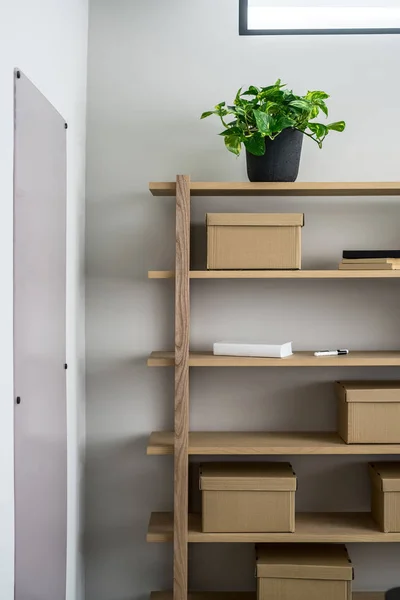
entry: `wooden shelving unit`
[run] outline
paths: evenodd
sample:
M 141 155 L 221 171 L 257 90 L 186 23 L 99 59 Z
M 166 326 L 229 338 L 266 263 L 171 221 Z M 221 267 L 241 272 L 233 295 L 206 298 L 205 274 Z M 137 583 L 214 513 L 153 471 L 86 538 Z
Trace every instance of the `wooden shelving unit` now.
M 189 176 L 178 176 L 176 182 L 150 183 L 149 188 L 152 196 L 176 197 L 176 262 L 174 271 L 148 271 L 149 279 L 172 279 L 175 286 L 175 351 L 152 352 L 148 360 L 148 367 L 175 367 L 174 432 L 155 432 L 151 434 L 147 450 L 148 455 L 174 455 L 174 513 L 152 513 L 146 538 L 150 542 L 174 542 L 174 571 L 173 592 L 153 592 L 150 600 L 215 600 L 255 600 L 254 593 L 188 593 L 188 543 L 239 542 L 323 542 L 338 543 L 361 542 L 400 542 L 400 534 L 383 534 L 368 513 L 300 513 L 296 515 L 296 529 L 295 533 L 259 534 L 237 534 L 203 533 L 201 529 L 201 515 L 188 514 L 188 460 L 190 454 L 211 455 L 360 454 L 388 455 L 400 454 L 400 445 L 346 445 L 336 433 L 196 432 L 189 433 L 189 367 L 384 367 L 400 367 L 400 352 L 388 351 L 352 352 L 348 356 L 317 358 L 310 352 L 299 352 L 286 359 L 247 358 L 214 356 L 208 352 L 189 352 L 190 308 L 190 279 L 400 279 L 400 271 L 347 271 L 331 270 L 297 271 L 190 271 L 190 206 L 192 197 L 225 196 L 271 197 L 276 196 L 400 196 L 400 182 L 364 183 L 257 183 L 191 182 Z M 354 593 L 354 600 L 383 600 L 384 593 Z
M 220 279 L 250 279 L 254 280 L 263 279 L 395 279 L 400 278 L 400 270 L 394 271 L 372 271 L 321 270 L 281 271 L 212 271 L 194 270 L 189 272 L 189 279 L 209 279 L 213 280 Z M 148 279 L 175 279 L 175 271 L 148 271 Z
M 190 514 L 188 521 L 188 541 L 192 543 L 326 543 L 391 543 L 400 542 L 400 533 L 382 533 L 370 514 L 366 513 L 296 513 L 296 528 L 294 533 L 202 533 L 201 514 Z M 147 542 L 169 542 L 174 539 L 173 514 L 161 512 L 151 514 L 147 537 Z
M 350 445 L 345 443 L 337 433 L 329 432 L 229 432 L 190 432 L 189 437 L 189 444 L 188 449 L 189 455 L 198 455 L 202 456 L 211 455 L 234 455 L 263 456 L 294 455 L 396 455 L 400 454 L 400 444 L 366 444 Z M 172 455 L 174 451 L 174 432 L 168 432 L 160 431 L 151 433 L 147 447 L 147 455 Z
M 291 356 L 278 361 L 274 358 L 232 357 L 216 356 L 209 352 L 190 352 L 187 359 L 189 367 L 274 367 L 278 368 L 293 367 L 336 367 L 340 366 L 351 367 L 361 366 L 368 367 L 400 366 L 400 352 L 394 351 L 359 352 L 353 351 L 346 356 L 328 357 L 315 357 L 313 352 L 296 352 Z M 163 367 L 174 366 L 175 355 L 173 351 L 157 351 L 151 353 L 146 364 L 151 367 Z
M 192 197 L 226 196 L 230 197 L 239 196 L 255 197 L 260 196 L 346 196 L 400 196 L 400 182 L 356 182 L 340 183 L 336 182 L 290 183 L 261 183 L 239 182 L 191 182 L 188 177 L 186 187 Z M 179 187 L 178 182 L 150 182 L 149 189 L 153 196 L 161 196 L 165 197 L 178 195 Z

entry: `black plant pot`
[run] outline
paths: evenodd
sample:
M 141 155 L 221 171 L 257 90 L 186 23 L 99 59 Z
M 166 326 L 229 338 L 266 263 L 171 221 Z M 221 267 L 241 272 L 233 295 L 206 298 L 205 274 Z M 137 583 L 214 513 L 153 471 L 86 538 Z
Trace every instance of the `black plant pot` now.
M 273 140 L 267 137 L 265 139 L 266 153 L 262 156 L 256 156 L 246 151 L 248 179 L 252 182 L 295 182 L 298 174 L 303 138 L 303 133 L 295 129 L 285 129 Z
M 400 600 L 400 588 L 394 588 L 396 589 L 389 590 L 385 595 L 385 600 Z

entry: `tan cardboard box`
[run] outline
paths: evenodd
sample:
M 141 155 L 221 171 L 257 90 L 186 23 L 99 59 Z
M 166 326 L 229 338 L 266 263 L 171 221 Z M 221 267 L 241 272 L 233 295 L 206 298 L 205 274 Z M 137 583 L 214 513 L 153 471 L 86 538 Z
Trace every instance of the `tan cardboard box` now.
M 303 600 L 351 600 L 353 572 L 353 568 L 345 546 L 341 545 L 315 544 L 268 544 L 256 546 L 257 600 L 286 600 L 290 599 Z
M 382 531 L 386 533 L 395 533 L 400 532 L 400 462 L 382 462 L 369 464 L 369 469 L 372 487 L 371 491 L 372 513 L 373 518 L 380 526 Z
M 354 381 L 350 382 L 336 382 L 336 390 L 338 398 L 338 433 L 347 444 L 367 443 L 400 443 L 400 381 Z
M 290 463 L 267 463 L 204 463 L 200 469 L 200 488 L 202 492 L 202 528 L 204 532 L 293 532 L 295 527 L 295 492 L 297 485 L 296 477 Z
M 207 268 L 216 270 L 267 269 L 301 269 L 301 228 L 304 224 L 304 214 L 284 214 L 274 213 L 266 214 L 246 213 L 206 214 L 207 234 Z

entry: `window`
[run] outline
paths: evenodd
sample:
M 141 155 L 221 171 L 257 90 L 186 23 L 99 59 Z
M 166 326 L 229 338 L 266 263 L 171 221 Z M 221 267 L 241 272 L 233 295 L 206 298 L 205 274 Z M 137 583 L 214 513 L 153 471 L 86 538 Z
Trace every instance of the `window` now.
M 400 0 L 355 0 L 310 0 L 239 0 L 239 35 L 315 34 L 365 34 L 388 33 L 400 33 Z

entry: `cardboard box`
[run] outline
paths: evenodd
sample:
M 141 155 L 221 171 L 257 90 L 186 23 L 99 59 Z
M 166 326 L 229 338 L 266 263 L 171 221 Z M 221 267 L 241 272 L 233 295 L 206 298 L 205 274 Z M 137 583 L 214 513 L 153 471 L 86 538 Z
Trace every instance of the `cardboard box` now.
M 336 600 L 351 600 L 353 572 L 353 568 L 345 546 L 341 545 L 315 544 L 268 544 L 256 546 L 257 600 L 319 600 L 323 599 Z
M 239 270 L 244 269 L 291 269 L 295 270 L 301 268 L 301 228 L 304 224 L 304 214 L 282 214 L 274 213 L 266 214 L 229 213 L 225 214 L 206 214 L 207 234 L 207 269 Z
M 293 532 L 295 527 L 295 492 L 297 485 L 296 477 L 290 463 L 267 463 L 204 463 L 200 469 L 200 488 L 202 492 L 202 528 L 204 532 Z
M 374 519 L 380 526 L 382 531 L 386 533 L 395 533 L 400 532 L 400 462 L 382 462 L 369 464 L 369 469 L 371 480 L 371 487 L 372 515 Z
M 400 443 L 400 381 L 354 381 L 352 382 L 337 382 L 336 389 L 338 400 L 338 433 L 347 444 L 368 443 Z

